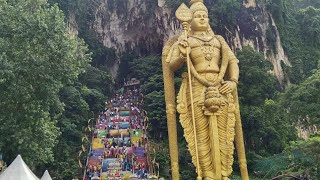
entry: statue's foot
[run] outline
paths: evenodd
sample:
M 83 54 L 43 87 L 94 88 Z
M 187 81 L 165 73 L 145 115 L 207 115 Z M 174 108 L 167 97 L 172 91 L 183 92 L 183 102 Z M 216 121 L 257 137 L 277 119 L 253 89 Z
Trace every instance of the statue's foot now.
M 215 180 L 212 178 L 208 177 L 204 177 L 204 180 Z
M 206 177 L 204 177 L 204 180 L 214 180 L 214 178 Z M 231 180 L 227 177 L 222 177 L 222 180 Z

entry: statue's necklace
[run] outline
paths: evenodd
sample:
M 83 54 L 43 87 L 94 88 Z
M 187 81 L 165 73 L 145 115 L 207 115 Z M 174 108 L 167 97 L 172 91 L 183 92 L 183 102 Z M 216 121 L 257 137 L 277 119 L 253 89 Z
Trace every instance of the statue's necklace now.
M 194 36 L 192 37 L 196 38 L 201 45 L 201 50 L 203 53 L 205 57 L 205 58 L 207 61 L 211 61 L 213 58 L 214 50 L 214 46 L 210 43 L 213 38 L 212 36 L 204 36 L 200 37 L 198 36 Z

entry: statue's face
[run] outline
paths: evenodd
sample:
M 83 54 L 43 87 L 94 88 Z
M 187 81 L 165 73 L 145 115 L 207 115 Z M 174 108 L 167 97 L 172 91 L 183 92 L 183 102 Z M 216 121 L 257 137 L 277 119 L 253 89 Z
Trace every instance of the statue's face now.
M 193 14 L 193 18 L 191 22 L 191 29 L 197 31 L 204 31 L 208 30 L 209 26 L 209 20 L 208 15 L 206 11 L 197 11 Z

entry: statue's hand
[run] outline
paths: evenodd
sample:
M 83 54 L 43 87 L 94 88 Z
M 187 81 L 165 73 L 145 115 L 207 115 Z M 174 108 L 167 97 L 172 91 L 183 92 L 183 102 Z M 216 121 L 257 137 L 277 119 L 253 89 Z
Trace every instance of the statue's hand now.
M 219 88 L 219 92 L 222 94 L 225 94 L 230 93 L 235 90 L 237 85 L 236 82 L 232 81 L 225 81 L 221 84 L 224 84 Z
M 178 46 L 179 48 L 179 50 L 182 56 L 185 57 L 187 56 L 187 48 L 189 48 L 189 44 L 187 40 L 185 39 L 180 41 Z M 189 52 L 190 54 L 190 51 Z

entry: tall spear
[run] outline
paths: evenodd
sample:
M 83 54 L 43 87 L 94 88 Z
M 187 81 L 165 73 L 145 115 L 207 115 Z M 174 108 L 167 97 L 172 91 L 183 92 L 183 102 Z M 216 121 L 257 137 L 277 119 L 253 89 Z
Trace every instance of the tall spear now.
M 195 121 L 194 107 L 193 96 L 192 86 L 191 75 L 191 69 L 189 53 L 189 47 L 186 47 L 187 55 L 187 60 L 188 78 L 188 82 L 190 95 L 191 105 L 191 110 L 193 126 L 194 136 L 195 147 L 196 159 L 196 164 L 197 164 L 196 168 L 197 172 L 197 180 L 202 180 L 200 169 L 199 158 L 198 152 L 196 128 Z M 176 12 L 176 16 L 179 21 L 183 24 L 183 28 L 186 39 L 187 41 L 187 36 L 188 26 L 189 22 L 192 20 L 192 13 L 190 9 L 183 3 L 179 6 L 179 7 Z

